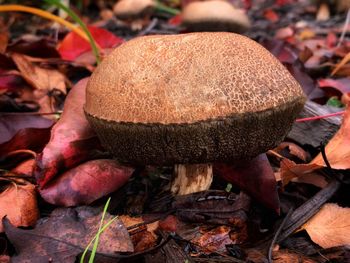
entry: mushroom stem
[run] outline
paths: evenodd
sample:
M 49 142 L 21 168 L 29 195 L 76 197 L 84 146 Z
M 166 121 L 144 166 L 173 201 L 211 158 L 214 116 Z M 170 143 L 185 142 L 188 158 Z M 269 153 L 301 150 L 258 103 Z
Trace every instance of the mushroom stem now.
M 174 170 L 175 176 L 174 180 L 172 184 L 171 191 L 175 194 L 179 195 L 183 195 L 201 191 L 208 190 L 212 182 L 213 176 L 213 168 L 212 164 L 176 164 Z

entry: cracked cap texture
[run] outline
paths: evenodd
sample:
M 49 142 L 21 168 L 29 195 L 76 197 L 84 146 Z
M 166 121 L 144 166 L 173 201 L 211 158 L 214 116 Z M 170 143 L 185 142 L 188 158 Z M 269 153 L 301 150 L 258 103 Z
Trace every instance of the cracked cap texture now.
M 189 34 L 140 37 L 127 42 L 115 49 L 97 68 L 88 82 L 85 109 L 88 118 L 99 135 L 104 145 L 126 162 L 143 163 L 167 163 L 200 162 L 235 159 L 251 157 L 265 151 L 283 139 L 303 105 L 305 100 L 301 87 L 280 62 L 261 45 L 243 36 L 231 33 L 193 33 Z M 192 145 L 190 150 L 183 154 L 187 145 Z M 129 157 L 125 157 L 125 151 L 130 151 Z

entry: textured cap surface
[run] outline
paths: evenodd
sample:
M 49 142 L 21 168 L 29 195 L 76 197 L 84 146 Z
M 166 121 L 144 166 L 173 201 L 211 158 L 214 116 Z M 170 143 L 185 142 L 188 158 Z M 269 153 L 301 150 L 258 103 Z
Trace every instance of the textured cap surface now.
M 206 31 L 227 31 L 240 33 L 246 31 L 250 26 L 250 22 L 247 15 L 245 14 L 243 10 L 237 9 L 230 3 L 225 1 L 217 0 L 210 0 L 208 1 L 192 2 L 185 6 L 182 13 L 182 23 L 186 26 L 191 30 Z
M 102 119 L 120 122 L 173 124 L 190 123 L 229 116 L 241 113 L 262 111 L 276 107 L 303 97 L 301 87 L 278 60 L 259 44 L 238 34 L 222 33 L 197 33 L 178 35 L 140 37 L 125 43 L 114 50 L 101 64 L 94 72 L 88 83 L 85 109 L 87 113 Z
M 167 165 L 179 163 L 203 163 L 219 161 L 223 162 L 251 158 L 276 146 L 290 129 L 295 118 L 303 106 L 305 100 L 301 88 L 285 68 L 270 53 L 257 43 L 245 37 L 230 33 L 194 33 L 192 34 L 142 37 L 130 41 L 116 48 L 97 68 L 92 75 L 87 85 L 85 112 L 90 123 L 97 133 L 103 145 L 122 163 Z

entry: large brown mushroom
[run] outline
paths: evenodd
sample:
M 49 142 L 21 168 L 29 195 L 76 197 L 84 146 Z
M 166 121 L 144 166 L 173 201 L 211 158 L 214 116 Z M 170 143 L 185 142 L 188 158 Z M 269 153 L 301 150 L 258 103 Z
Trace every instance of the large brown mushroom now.
M 88 82 L 85 108 L 86 116 L 97 133 L 103 145 L 112 153 L 119 162 L 140 165 L 176 165 L 177 179 L 173 191 L 182 194 L 206 189 L 210 186 L 212 175 L 211 162 L 230 162 L 251 158 L 276 146 L 285 136 L 290 129 L 294 120 L 303 106 L 305 99 L 301 87 L 280 62 L 262 46 L 246 37 L 232 33 L 214 32 L 175 35 L 159 35 L 136 38 L 117 47 L 97 68 Z
M 231 32 L 242 33 L 246 31 L 250 28 L 250 22 L 248 17 L 243 10 L 237 9 L 230 3 L 226 1 L 218 0 L 210 0 L 206 1 L 192 2 L 185 6 L 181 14 L 182 18 L 182 22 L 185 27 L 190 31 L 226 31 Z

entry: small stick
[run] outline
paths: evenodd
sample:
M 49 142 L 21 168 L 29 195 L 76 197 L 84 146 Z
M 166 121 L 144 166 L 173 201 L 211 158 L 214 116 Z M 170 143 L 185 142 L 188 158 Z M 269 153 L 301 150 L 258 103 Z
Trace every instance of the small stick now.
M 293 213 L 283 229 L 283 232 L 278 239 L 279 243 L 291 234 L 311 218 L 320 209 L 323 204 L 327 202 L 340 187 L 340 182 L 335 180 L 330 183 L 323 189 L 320 191 L 308 201 L 296 209 Z
M 272 251 L 277 239 L 281 232 L 284 226 L 289 219 L 292 214 L 293 210 L 293 208 L 290 208 L 287 214 L 280 225 L 275 234 L 271 242 L 268 252 L 268 262 L 270 263 L 274 262 L 272 260 Z
M 340 47 L 341 44 L 344 40 L 346 34 L 347 28 L 350 22 L 350 9 L 349 7 L 347 14 L 345 22 L 343 28 L 341 35 L 338 42 L 337 47 Z

